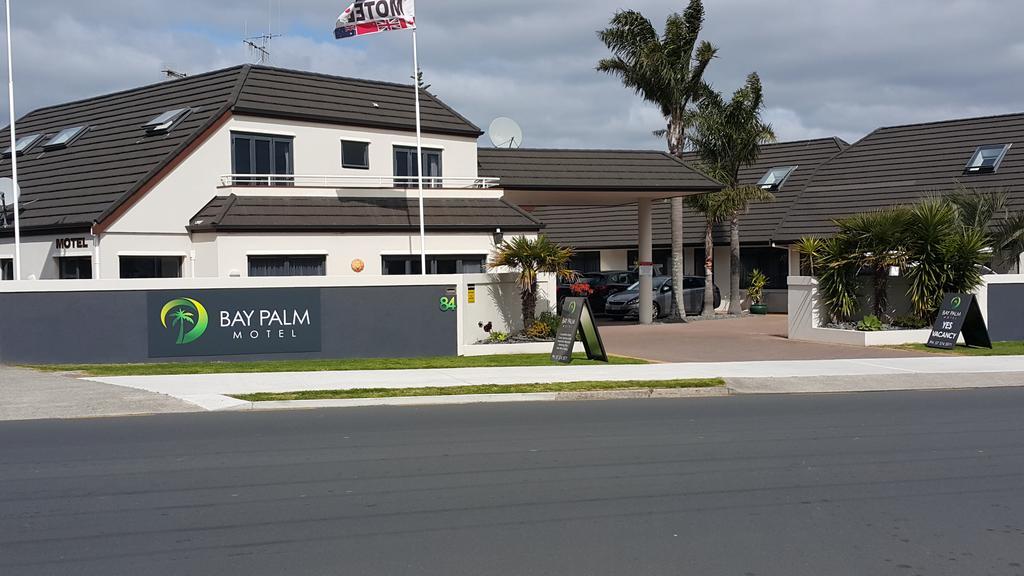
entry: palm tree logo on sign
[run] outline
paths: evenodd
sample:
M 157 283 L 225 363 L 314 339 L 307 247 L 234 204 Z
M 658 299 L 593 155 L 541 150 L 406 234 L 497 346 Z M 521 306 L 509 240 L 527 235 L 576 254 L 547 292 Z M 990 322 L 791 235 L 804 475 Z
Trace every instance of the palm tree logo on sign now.
M 209 319 L 206 309 L 200 302 L 189 298 L 181 298 L 172 300 L 165 304 L 160 313 L 161 323 L 165 329 L 177 330 L 176 345 L 182 345 L 189 344 L 197 340 L 204 334 L 208 327 Z

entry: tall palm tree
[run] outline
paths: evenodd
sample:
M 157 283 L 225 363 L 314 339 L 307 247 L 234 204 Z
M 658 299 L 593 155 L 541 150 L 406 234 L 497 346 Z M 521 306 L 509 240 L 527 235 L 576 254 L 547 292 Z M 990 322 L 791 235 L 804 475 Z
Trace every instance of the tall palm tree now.
M 726 186 L 719 194 L 727 207 L 730 226 L 730 295 L 729 314 L 741 313 L 740 290 L 741 261 L 740 254 L 740 215 L 746 212 L 750 203 L 775 200 L 773 194 L 756 186 L 740 186 L 739 170 L 755 163 L 760 156 L 760 145 L 776 141 L 772 126 L 760 118 L 764 108 L 763 88 L 758 75 L 751 72 L 744 86 L 734 93 L 731 100 L 727 101 L 719 93 L 711 92 L 699 103 L 694 117 L 690 140 L 706 172 Z
M 537 284 L 538 275 L 542 273 L 552 273 L 564 280 L 574 280 L 577 274 L 567 266 L 574 253 L 573 249 L 550 242 L 544 235 L 534 240 L 521 236 L 504 241 L 497 249 L 492 261 L 488 263 L 489 268 L 506 268 L 517 271 L 521 298 L 521 307 L 525 329 L 529 329 L 536 320 Z
M 715 315 L 713 264 L 714 252 L 713 230 L 715 225 L 724 221 L 729 216 L 730 210 L 728 205 L 723 202 L 724 198 L 720 192 L 691 196 L 686 199 L 688 206 L 692 209 L 703 215 L 705 221 L 704 236 L 704 242 L 705 258 L 704 262 L 705 280 L 704 298 L 702 315 L 707 317 Z
M 608 28 L 597 34 L 614 56 L 598 62 L 597 70 L 618 76 L 626 87 L 631 88 L 645 100 L 658 106 L 666 121 L 666 128 L 654 134 L 666 137 L 669 153 L 681 158 L 686 146 L 686 133 L 692 116 L 691 105 L 701 100 L 710 90 L 703 79 L 705 71 L 718 50 L 708 42 L 698 42 L 705 15 L 702 0 L 691 0 L 682 14 L 674 13 L 667 18 L 663 36 L 659 35 L 650 21 L 637 11 L 625 10 L 617 12 L 612 19 Z M 686 319 L 682 295 L 683 285 L 683 198 L 672 198 L 671 203 L 672 254 L 672 273 L 675 296 L 670 317 L 677 320 Z

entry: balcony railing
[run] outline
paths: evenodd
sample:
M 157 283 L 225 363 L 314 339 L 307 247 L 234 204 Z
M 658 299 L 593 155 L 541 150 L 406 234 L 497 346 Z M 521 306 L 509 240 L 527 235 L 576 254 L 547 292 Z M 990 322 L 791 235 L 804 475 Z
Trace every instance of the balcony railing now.
M 254 187 L 291 187 L 314 188 L 418 188 L 418 177 L 374 176 L 325 175 L 278 175 L 256 174 L 231 174 L 219 176 L 219 187 L 249 186 Z M 424 188 L 471 189 L 487 189 L 499 187 L 499 178 L 461 177 L 449 177 L 423 177 Z

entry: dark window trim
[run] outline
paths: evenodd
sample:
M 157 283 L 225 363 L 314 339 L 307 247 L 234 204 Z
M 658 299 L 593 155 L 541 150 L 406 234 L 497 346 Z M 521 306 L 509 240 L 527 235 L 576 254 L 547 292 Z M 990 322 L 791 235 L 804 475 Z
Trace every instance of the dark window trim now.
M 59 256 L 55 258 L 58 270 L 58 278 L 71 280 L 76 279 L 92 279 L 93 267 L 92 256 Z M 75 278 L 65 277 L 64 272 L 63 262 L 72 260 L 88 261 L 88 265 L 84 268 L 79 268 L 79 271 L 84 270 L 89 271 L 85 277 L 79 276 Z
M 1014 143 L 1008 143 L 1006 144 L 987 144 L 978 146 L 969 159 L 967 164 L 964 169 L 963 174 L 967 175 L 982 174 L 990 174 L 998 172 L 1002 162 Z M 993 149 L 1002 147 L 1002 149 L 993 166 L 972 166 L 980 155 L 984 149 Z
M 51 136 L 47 142 L 43 143 L 42 150 L 47 151 L 58 150 L 68 148 L 75 142 L 86 134 L 91 128 L 90 126 L 86 125 L 74 126 L 59 130 Z M 79 130 L 69 138 L 66 142 L 54 143 L 54 141 L 59 135 L 68 130 Z
M 247 265 L 247 277 L 296 277 L 296 275 L 290 274 L 291 262 L 294 259 L 320 259 L 322 268 L 322 274 L 316 275 L 298 275 L 300 276 L 323 277 L 327 276 L 327 254 L 293 254 L 283 253 L 281 254 L 257 254 L 247 255 L 246 261 Z M 281 260 L 283 265 L 283 274 L 279 274 L 270 276 L 254 276 L 252 273 L 252 265 L 254 260 Z
M 173 278 L 184 278 L 185 257 L 181 255 L 161 255 L 157 254 L 153 255 L 137 254 L 133 255 L 118 255 L 118 275 L 119 279 L 150 279 Z M 136 276 L 126 277 L 124 274 L 124 266 L 126 261 L 139 261 L 152 260 L 154 263 L 154 271 L 157 267 L 155 261 L 164 259 L 177 261 L 177 276 Z
M 467 261 L 480 261 L 482 269 L 486 271 L 486 267 L 488 259 L 488 254 L 427 254 L 428 275 L 437 274 L 437 264 L 439 259 L 455 259 L 457 269 L 462 270 Z M 382 275 L 388 275 L 388 262 L 405 262 L 405 273 L 400 275 L 411 275 L 419 273 L 414 271 L 414 267 L 420 263 L 420 255 L 381 255 Z M 464 272 L 456 272 L 456 274 L 461 274 Z
M 36 133 L 23 136 L 18 138 L 18 142 L 15 143 L 15 148 L 19 157 L 27 153 L 34 148 L 45 139 L 45 134 L 41 133 Z M 12 153 L 12 147 L 8 146 L 1 155 L 5 158 L 11 157 Z M 25 142 L 24 146 L 18 149 L 18 143 Z
M 402 188 L 417 186 L 418 184 L 417 178 L 420 173 L 426 173 L 425 169 L 428 155 L 436 153 L 438 157 L 438 174 L 431 176 L 424 176 L 424 188 L 443 188 L 444 168 L 443 170 L 444 158 L 443 149 L 435 148 L 422 147 L 422 156 L 419 163 L 419 173 L 406 176 L 400 176 L 398 173 L 398 152 L 402 151 L 416 156 L 416 146 L 394 145 L 392 153 L 393 161 L 393 172 L 395 179 L 395 187 Z
M 269 174 L 274 175 L 290 176 L 294 175 L 294 157 L 295 153 L 294 136 L 255 133 L 238 131 L 231 131 L 231 166 L 232 174 L 242 174 L 237 172 L 236 139 L 245 138 L 251 141 L 266 141 L 270 143 L 270 170 Z M 277 142 L 287 143 L 290 151 L 287 161 L 288 166 L 285 172 L 276 172 L 276 161 L 275 146 Z M 291 186 L 294 180 L 290 178 L 273 178 L 271 182 L 262 182 L 234 183 L 238 185 Z M 256 156 L 256 146 L 250 146 L 249 151 L 250 174 L 255 174 Z
M 369 150 L 371 143 L 366 141 L 347 139 L 342 138 L 341 141 L 341 153 L 342 167 L 346 169 L 369 170 L 370 166 Z M 353 144 L 359 144 L 365 146 L 365 164 L 354 164 L 346 163 L 344 147 L 346 143 Z
M 759 181 L 758 186 L 764 190 L 771 191 L 777 191 L 783 186 L 799 167 L 798 165 L 781 165 L 769 168 Z M 788 169 L 788 171 L 782 179 L 775 183 L 769 184 L 766 182 L 769 175 L 777 171 L 783 170 L 784 169 Z

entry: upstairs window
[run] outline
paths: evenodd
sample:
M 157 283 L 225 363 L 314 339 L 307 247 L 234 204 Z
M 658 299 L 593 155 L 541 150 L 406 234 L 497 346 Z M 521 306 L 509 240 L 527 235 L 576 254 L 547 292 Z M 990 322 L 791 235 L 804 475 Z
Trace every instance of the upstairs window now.
M 788 178 L 797 168 L 797 166 L 783 166 L 781 167 L 772 167 L 761 179 L 757 185 L 764 190 L 771 191 L 778 191 Z
M 33 134 L 18 138 L 14 148 L 19 156 L 26 153 L 41 141 L 45 135 L 41 134 Z M 4 157 L 10 157 L 12 151 L 11 147 L 7 147 L 2 153 Z
M 326 256 L 322 255 L 308 256 L 295 256 L 283 255 L 279 256 L 248 256 L 249 277 L 279 277 L 302 276 L 326 276 Z
M 343 168 L 352 169 L 369 169 L 369 143 L 353 141 L 346 141 L 342 140 L 342 164 Z
M 1007 152 L 1010 148 L 1012 144 L 1001 144 L 997 145 L 984 145 L 977 148 L 974 154 L 964 170 L 964 174 L 972 174 L 995 173 L 998 169 Z
M 84 134 L 88 129 L 87 125 L 63 129 L 43 144 L 43 151 L 55 150 L 67 148 Z
M 234 185 L 281 186 L 291 185 L 292 178 L 282 177 L 278 178 L 274 175 L 292 175 L 294 166 L 292 152 L 294 139 L 290 137 L 236 133 L 232 133 L 232 173 L 236 175 Z
M 165 112 L 154 118 L 143 126 L 148 134 L 164 134 L 169 132 L 191 113 L 191 108 L 183 108 Z
M 13 280 L 13 270 L 14 268 L 13 263 L 13 259 L 9 258 L 0 259 L 0 281 L 8 281 Z
M 395 162 L 395 187 L 406 188 L 418 186 L 417 176 L 419 175 L 416 166 L 416 148 L 395 146 L 394 150 Z M 423 158 L 422 162 L 424 179 L 424 187 L 441 188 L 443 184 L 442 175 L 442 150 L 422 148 Z

